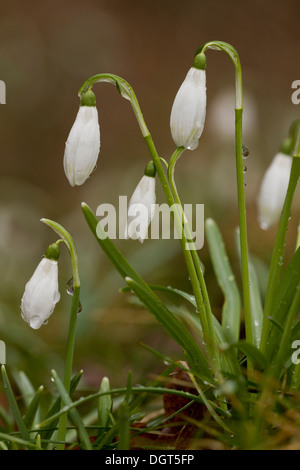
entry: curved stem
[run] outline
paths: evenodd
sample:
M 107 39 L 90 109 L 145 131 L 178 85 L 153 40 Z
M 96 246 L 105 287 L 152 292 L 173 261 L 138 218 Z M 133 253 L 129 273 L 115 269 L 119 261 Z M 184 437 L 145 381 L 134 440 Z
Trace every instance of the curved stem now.
M 240 61 L 239 56 L 235 48 L 231 45 L 225 42 L 221 41 L 210 41 L 205 43 L 197 50 L 196 55 L 200 53 L 200 52 L 204 53 L 208 49 L 223 51 L 232 61 L 235 68 L 235 87 L 236 89 L 235 106 L 236 109 L 242 109 L 243 107 L 242 77 L 241 65 Z
M 135 115 L 141 130 L 143 137 L 148 136 L 149 132 L 142 114 L 138 101 L 134 92 L 132 88 L 128 82 L 122 78 L 114 74 L 106 73 L 98 74 L 90 78 L 84 82 L 79 91 L 78 94 L 80 98 L 88 91 L 92 88 L 94 84 L 102 82 L 107 82 L 112 84 L 116 86 L 118 90 L 122 97 L 128 100 L 131 104 Z
M 238 202 L 239 222 L 240 238 L 241 260 L 243 295 L 245 321 L 246 339 L 253 344 L 255 344 L 255 335 L 253 331 L 252 324 L 249 276 L 248 248 L 247 233 L 246 208 L 244 183 L 243 160 L 242 122 L 243 105 L 242 74 L 239 56 L 235 48 L 229 44 L 221 41 L 211 41 L 202 45 L 198 50 L 196 54 L 200 52 L 204 52 L 208 49 L 223 51 L 232 61 L 235 68 L 235 87 L 236 91 L 235 106 L 235 142 L 236 164 Z
M 53 229 L 57 234 L 61 236 L 68 249 L 70 256 L 72 265 L 74 284 L 76 286 L 80 286 L 80 282 L 78 264 L 78 260 L 76 248 L 73 240 L 70 234 L 61 225 L 56 222 L 42 217 L 41 221 Z

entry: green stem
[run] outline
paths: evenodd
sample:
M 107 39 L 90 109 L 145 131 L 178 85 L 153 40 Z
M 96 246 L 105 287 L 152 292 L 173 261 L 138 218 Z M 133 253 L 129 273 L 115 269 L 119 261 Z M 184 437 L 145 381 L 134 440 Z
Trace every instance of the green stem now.
M 106 73 L 98 74 L 90 78 L 84 82 L 79 91 L 78 94 L 80 98 L 93 87 L 93 85 L 97 83 L 104 82 L 110 83 L 116 86 L 118 90 L 122 97 L 130 101 L 135 115 L 141 130 L 143 137 L 146 137 L 149 133 L 149 132 L 142 114 L 138 101 L 134 92 L 132 88 L 127 81 L 120 77 L 114 74 Z
M 272 315 L 272 311 L 276 290 L 277 290 L 283 262 L 283 258 L 288 224 L 291 212 L 291 208 L 294 195 L 300 175 L 300 147 L 299 145 L 293 158 L 289 183 L 276 236 L 272 257 L 265 304 L 263 324 L 260 347 L 263 354 L 266 351 L 271 324 L 270 318 Z
M 169 163 L 168 170 L 168 176 L 171 188 L 175 202 L 180 210 L 182 219 L 185 227 L 181 230 L 186 233 L 186 237 L 188 241 L 191 254 L 200 286 L 203 298 L 203 307 L 207 321 L 208 329 L 212 335 L 211 340 L 212 344 L 216 345 L 216 338 L 215 331 L 213 323 L 213 314 L 211 308 L 210 301 L 200 261 L 193 241 L 190 228 L 188 222 L 184 216 L 184 213 L 182 205 L 176 185 L 174 176 L 175 172 L 175 167 L 176 163 L 181 156 L 185 149 L 182 147 L 178 147 L 175 151 L 172 156 Z M 219 358 L 217 354 L 214 359 L 217 360 L 219 365 Z M 215 347 L 213 352 L 216 352 Z
M 63 384 L 68 393 L 70 393 L 70 387 L 72 374 L 72 370 L 74 350 L 75 341 L 76 323 L 78 313 L 79 303 L 79 299 L 80 287 L 75 285 L 72 298 L 72 302 L 70 318 L 68 334 L 66 354 L 65 364 L 64 379 Z M 59 424 L 59 440 L 63 442 L 65 439 L 67 423 L 67 413 L 61 416 Z M 64 448 L 64 444 L 58 444 L 57 449 L 62 451 Z
M 244 177 L 242 145 L 242 109 L 236 109 L 235 112 L 236 120 L 235 118 L 236 140 L 236 171 L 237 177 L 238 199 L 239 220 L 240 238 L 240 245 L 242 277 L 244 304 L 246 339 L 253 344 L 255 344 L 256 340 L 252 324 L 250 294 L 249 271 L 248 249 L 247 232 L 246 209 L 244 183 Z
M 237 52 L 235 48 L 229 44 L 221 41 L 210 41 L 201 46 L 198 50 L 196 54 L 200 52 L 204 52 L 208 49 L 212 49 L 222 51 L 230 58 L 233 63 L 235 70 L 235 88 L 236 92 L 235 103 L 235 142 L 236 164 L 237 184 L 238 202 L 240 241 L 243 296 L 245 321 L 246 339 L 253 344 L 255 344 L 255 337 L 252 326 L 251 305 L 249 278 L 248 248 L 247 233 L 246 207 L 245 198 L 243 160 L 242 122 L 243 106 L 242 75 L 240 60 Z
M 215 362 L 217 359 L 217 352 L 215 348 L 216 344 L 213 342 L 214 336 L 214 332 L 213 325 L 208 323 L 208 321 L 205 309 L 203 296 L 199 282 L 196 267 L 198 263 L 194 264 L 193 258 L 190 249 L 187 249 L 188 242 L 182 226 L 182 217 L 176 209 L 174 212 L 173 210 L 175 226 L 179 235 L 181 232 L 180 242 L 187 268 L 195 298 L 203 331 L 204 339 L 208 349 L 211 353 L 211 357 Z M 159 178 L 167 200 L 169 207 L 174 207 L 176 202 L 171 190 L 153 141 L 150 134 L 144 138 L 155 165 L 157 172 Z
M 69 252 L 72 265 L 74 289 L 72 295 L 72 301 L 67 343 L 65 364 L 64 379 L 63 383 L 67 392 L 70 393 L 73 360 L 75 340 L 76 324 L 77 316 L 79 308 L 80 281 L 79 274 L 77 252 L 73 239 L 69 233 L 59 224 L 54 221 L 47 219 L 42 219 L 40 220 L 49 226 L 58 234 L 59 234 L 67 247 Z M 63 442 L 65 439 L 67 423 L 67 414 L 63 414 L 60 419 L 59 426 L 59 440 Z M 65 446 L 63 443 L 57 445 L 57 450 L 63 450 Z

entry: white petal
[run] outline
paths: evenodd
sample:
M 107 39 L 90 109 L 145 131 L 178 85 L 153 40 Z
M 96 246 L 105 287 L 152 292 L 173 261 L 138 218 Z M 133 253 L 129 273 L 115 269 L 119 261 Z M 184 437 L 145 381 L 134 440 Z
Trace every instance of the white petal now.
M 175 143 L 178 147 L 182 146 L 188 149 L 195 149 L 198 145 L 198 141 L 203 131 L 206 113 L 206 72 L 192 67 L 188 72 L 186 77 L 178 91 L 173 104 L 170 119 L 171 134 Z
M 37 329 L 48 320 L 60 298 L 58 286 L 58 266 L 56 261 L 43 258 L 37 267 L 31 278 L 26 285 L 21 304 L 21 314 L 23 319 L 30 324 L 33 329 Z
M 279 218 L 282 210 L 288 186 L 290 176 L 292 161 L 292 157 L 289 156 L 282 153 L 275 154 L 275 156 L 271 164 L 264 175 L 258 198 L 258 217 L 261 228 L 265 230 L 269 228 L 275 224 Z
M 98 112 L 96 107 L 92 106 L 80 106 L 76 119 L 71 129 L 66 143 L 64 157 L 64 169 L 71 186 L 82 185 L 90 175 L 96 166 L 100 148 L 100 129 L 98 119 Z

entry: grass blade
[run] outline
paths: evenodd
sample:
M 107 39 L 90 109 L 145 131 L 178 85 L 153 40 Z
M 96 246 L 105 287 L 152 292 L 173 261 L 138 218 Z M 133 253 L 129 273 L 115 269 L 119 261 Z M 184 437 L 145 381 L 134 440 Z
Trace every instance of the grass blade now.
M 72 408 L 68 411 L 73 422 L 77 427 L 80 438 L 86 450 L 92 450 L 93 448 L 86 430 L 78 412 L 76 408 Z M 52 371 L 52 376 L 55 384 L 59 393 L 64 404 L 69 406 L 73 403 L 69 395 L 60 379 L 55 371 Z
M 131 266 L 111 241 L 96 217 L 87 205 L 83 203 L 82 209 L 87 222 L 92 232 L 103 250 L 120 274 L 131 287 L 138 297 L 172 337 L 183 349 L 186 353 L 189 359 L 191 366 L 200 374 L 207 377 L 211 377 L 211 373 L 204 355 L 194 339 L 188 331 L 183 326 L 176 316 L 171 313 L 146 283 Z
M 199 346 L 189 332 L 183 326 L 176 316 L 171 313 L 167 307 L 154 296 L 151 294 L 151 290 L 145 289 L 140 285 L 136 283 L 133 279 L 126 277 L 125 279 L 127 283 L 146 307 L 160 322 L 176 342 L 179 346 L 180 345 L 186 354 L 191 368 L 197 372 L 206 379 L 211 377 L 211 372 L 208 366 L 206 359 Z
M 224 302 L 222 312 L 222 325 L 229 341 L 234 342 L 238 341 L 240 332 L 240 325 L 241 303 L 239 291 L 235 281 L 235 278 L 230 265 L 221 234 L 215 221 L 211 219 L 207 219 L 205 225 L 206 233 L 211 259 L 218 282 L 224 295 Z
M 1 368 L 2 376 L 6 393 L 10 406 L 12 413 L 14 417 L 20 433 L 24 441 L 30 441 L 30 438 L 20 411 L 13 393 L 9 379 L 4 365 L 2 365 Z
M 251 260 L 251 256 L 249 256 L 249 273 L 250 293 L 251 309 L 252 331 L 252 338 L 253 344 L 257 347 L 259 347 L 260 343 L 263 321 L 263 307 L 260 289 L 256 272 L 253 264 Z M 236 232 L 236 244 L 239 257 L 240 259 L 240 250 L 239 233 L 239 229 Z
M 35 421 L 37 414 L 41 396 L 44 389 L 44 387 L 40 386 L 36 391 L 30 402 L 25 415 L 24 420 L 25 426 L 29 429 L 31 428 Z M 36 421 L 39 422 L 39 419 Z
M 54 432 L 59 420 L 59 417 L 52 422 L 52 429 L 47 429 L 47 425 L 44 427 L 39 427 L 39 433 L 43 441 L 46 441 L 50 439 L 53 433 Z M 59 396 L 51 407 L 46 416 L 46 420 L 57 413 L 58 413 L 61 407 L 61 400 L 60 396 Z M 76 389 L 82 376 L 83 372 L 81 369 L 71 380 L 70 396 L 73 397 L 72 396 Z

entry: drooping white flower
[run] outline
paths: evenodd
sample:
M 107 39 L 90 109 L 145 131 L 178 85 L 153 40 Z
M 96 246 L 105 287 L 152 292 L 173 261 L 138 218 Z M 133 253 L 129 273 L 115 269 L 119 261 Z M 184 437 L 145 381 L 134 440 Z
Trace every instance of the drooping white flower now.
M 282 210 L 288 186 L 291 171 L 292 159 L 289 155 L 280 152 L 275 155 L 272 161 L 264 176 L 261 186 L 257 202 L 258 208 L 258 217 L 259 223 L 262 229 L 267 230 L 275 224 L 279 218 Z
M 25 286 L 25 290 L 21 302 L 21 314 L 23 319 L 34 329 L 38 329 L 47 322 L 53 311 L 57 302 L 60 300 L 60 295 L 58 285 L 58 264 L 57 259 L 51 259 L 44 257 L 40 262 L 32 276 Z
M 138 239 L 142 244 L 147 235 L 149 226 L 153 218 L 155 211 L 156 194 L 155 191 L 155 177 L 145 174 L 141 179 L 131 197 L 128 208 L 127 224 L 125 230 L 125 238 Z
M 71 186 L 82 185 L 87 179 L 95 168 L 97 162 L 100 149 L 100 128 L 98 120 L 98 112 L 96 106 L 92 105 L 82 105 L 86 101 L 82 101 L 74 123 L 72 127 L 65 145 L 64 162 L 64 169 Z
M 177 93 L 171 110 L 170 125 L 172 137 L 175 143 L 179 147 L 184 147 L 191 150 L 197 148 L 199 139 L 203 131 L 206 114 L 206 78 L 205 65 L 201 64 L 201 68 L 196 67 L 196 62 L 194 62 L 194 66 L 190 68 L 182 84 Z

